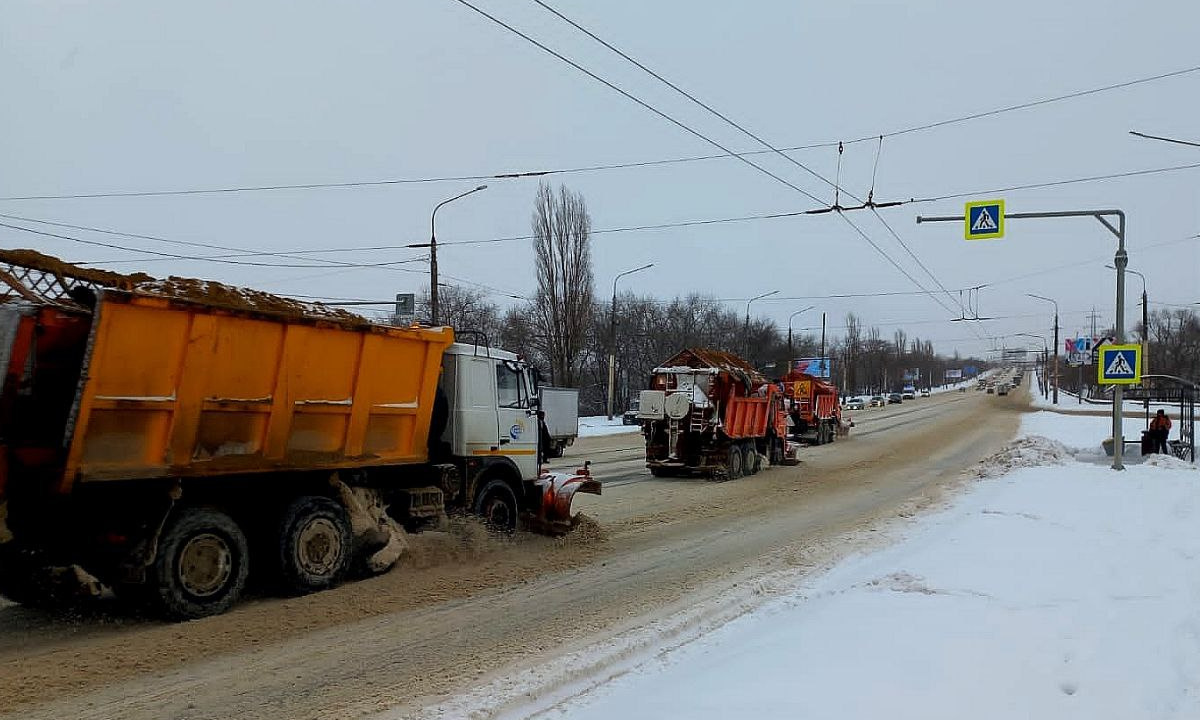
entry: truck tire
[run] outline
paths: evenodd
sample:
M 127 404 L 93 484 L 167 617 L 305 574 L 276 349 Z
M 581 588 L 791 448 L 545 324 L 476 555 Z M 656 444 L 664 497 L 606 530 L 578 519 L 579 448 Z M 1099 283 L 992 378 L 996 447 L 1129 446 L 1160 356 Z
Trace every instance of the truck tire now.
M 734 442 L 730 447 L 727 465 L 727 477 L 731 480 L 741 478 L 744 473 L 744 468 L 742 448 Z
M 157 554 L 151 567 L 149 595 L 157 609 L 170 618 L 187 620 L 223 613 L 240 598 L 246 584 L 249 554 L 247 540 L 242 530 L 230 516 L 214 507 L 185 507 L 164 529 Z
M 493 532 L 508 534 L 515 532 L 517 528 L 519 512 L 519 507 L 516 496 L 509 484 L 498 477 L 485 482 L 478 495 L 475 505 L 475 512 Z
M 745 474 L 749 476 L 757 474 L 761 468 L 760 463 L 761 459 L 752 441 L 745 443 L 744 450 L 744 460 Z
M 352 530 L 345 508 L 330 498 L 319 496 L 301 496 L 288 505 L 281 516 L 276 537 L 278 542 L 277 571 L 282 590 L 289 594 L 300 595 L 326 589 L 334 585 L 341 579 L 349 565 L 353 546 Z

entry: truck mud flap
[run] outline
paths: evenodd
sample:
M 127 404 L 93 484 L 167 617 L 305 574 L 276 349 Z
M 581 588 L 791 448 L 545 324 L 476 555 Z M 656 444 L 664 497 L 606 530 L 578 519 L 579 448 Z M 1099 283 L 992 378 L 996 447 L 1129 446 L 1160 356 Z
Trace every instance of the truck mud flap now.
M 559 535 L 567 533 L 574 528 L 578 520 L 571 512 L 571 507 L 574 496 L 579 492 L 600 495 L 602 487 L 601 482 L 591 476 L 587 464 L 573 473 L 544 473 L 532 482 L 539 500 L 537 506 L 533 508 L 526 518 L 526 524 L 529 530 L 550 535 Z

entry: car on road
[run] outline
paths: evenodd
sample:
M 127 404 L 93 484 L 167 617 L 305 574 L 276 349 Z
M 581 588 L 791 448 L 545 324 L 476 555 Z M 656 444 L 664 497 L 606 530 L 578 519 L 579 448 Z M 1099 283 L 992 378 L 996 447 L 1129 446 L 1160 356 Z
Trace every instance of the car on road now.
M 622 425 L 637 425 L 641 423 L 638 417 L 640 399 L 634 399 L 627 410 L 624 413 L 622 417 Z
M 986 393 L 988 394 L 992 394 L 995 392 L 994 388 L 990 385 L 989 384 L 986 388 Z
M 871 407 L 882 407 L 887 403 L 884 397 L 877 395 L 871 398 L 869 403 Z
M 901 394 L 902 399 L 907 400 L 914 399 L 916 395 L 916 391 L 914 386 L 909 385 L 904 387 Z
M 997 395 L 1007 395 L 1010 387 L 1006 384 L 1001 384 L 997 389 Z
M 891 393 L 887 399 L 887 404 L 898 404 L 902 403 L 903 399 L 902 395 L 899 393 Z
M 865 406 L 864 398 L 855 396 L 857 397 L 852 397 L 847 400 L 845 406 L 847 410 L 863 410 Z
M 925 388 L 920 391 L 920 396 L 924 398 L 927 398 L 931 396 L 931 392 L 929 388 Z

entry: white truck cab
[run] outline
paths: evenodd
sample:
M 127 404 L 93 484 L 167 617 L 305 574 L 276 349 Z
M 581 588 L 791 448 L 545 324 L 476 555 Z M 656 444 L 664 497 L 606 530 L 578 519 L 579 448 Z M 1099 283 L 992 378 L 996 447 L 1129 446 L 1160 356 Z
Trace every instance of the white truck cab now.
M 538 421 L 532 369 L 514 353 L 469 343 L 454 343 L 443 354 L 442 386 L 449 404 L 449 418 L 443 437 L 455 457 L 464 459 L 505 458 L 517 469 L 522 481 L 538 477 Z

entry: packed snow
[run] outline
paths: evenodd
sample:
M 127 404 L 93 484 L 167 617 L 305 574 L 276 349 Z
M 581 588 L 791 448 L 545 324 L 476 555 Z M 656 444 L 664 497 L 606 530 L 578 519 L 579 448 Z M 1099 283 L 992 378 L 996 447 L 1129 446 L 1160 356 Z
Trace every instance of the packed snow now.
M 822 575 L 795 579 L 781 594 L 696 639 L 652 653 L 564 699 L 524 706 L 513 717 L 590 719 L 706 718 L 1045 718 L 1198 718 L 1200 712 L 1200 475 L 1192 464 L 1161 455 L 1117 473 L 1095 454 L 1108 431 L 1107 418 L 1040 412 L 1027 415 L 1017 442 L 976 468 L 969 486 L 947 509 L 912 520 L 891 545 L 849 558 Z

